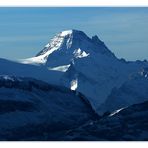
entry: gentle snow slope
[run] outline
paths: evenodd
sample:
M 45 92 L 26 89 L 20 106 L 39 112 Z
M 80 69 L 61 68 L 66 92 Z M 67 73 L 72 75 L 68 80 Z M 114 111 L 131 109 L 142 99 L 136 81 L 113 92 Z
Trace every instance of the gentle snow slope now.
M 46 67 L 31 65 L 27 64 L 23 64 L 7 60 L 3 59 L 0 59 L 0 75 L 12 75 L 17 76 L 30 77 L 34 78 L 48 82 L 50 82 L 50 84 L 56 84 L 56 86 L 59 82 L 60 77 L 61 79 L 61 75 L 63 75 L 64 74 L 58 71 L 51 71 L 46 68 Z

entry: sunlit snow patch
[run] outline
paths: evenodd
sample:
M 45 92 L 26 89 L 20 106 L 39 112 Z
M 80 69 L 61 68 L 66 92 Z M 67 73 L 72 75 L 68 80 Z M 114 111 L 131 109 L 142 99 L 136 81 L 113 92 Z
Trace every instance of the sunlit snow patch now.
M 67 30 L 62 32 L 61 31 L 61 36 L 66 36 L 70 34 L 72 34 L 72 30 Z
M 121 108 L 115 111 L 109 115 L 110 117 L 113 116 L 118 113 L 125 108 Z
M 35 57 L 24 59 L 19 60 L 20 63 L 27 64 L 34 64 L 32 65 L 45 64 L 47 60 L 47 59 L 41 55 L 42 56 Z
M 72 80 L 71 83 L 71 90 L 76 90 L 78 86 L 78 80 L 76 79 L 74 80 Z
M 70 66 L 70 64 L 66 65 L 50 68 L 50 67 L 47 69 L 51 70 L 63 72 L 66 72 Z
M 79 49 L 76 49 L 73 53 L 76 59 L 77 58 L 81 58 L 89 56 L 91 54 L 84 52 L 86 51 L 82 51 L 79 47 Z

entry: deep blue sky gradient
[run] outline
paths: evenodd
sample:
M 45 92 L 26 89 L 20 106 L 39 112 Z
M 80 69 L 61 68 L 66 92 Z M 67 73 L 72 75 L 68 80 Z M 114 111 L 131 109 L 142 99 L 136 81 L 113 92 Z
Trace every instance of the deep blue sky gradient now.
M 30 57 L 36 55 L 55 34 L 63 30 L 76 29 L 83 31 L 90 36 L 97 34 L 101 40 L 103 40 L 110 50 L 114 52 L 116 56 L 120 58 L 124 58 L 128 60 L 133 60 L 140 59 L 138 60 L 148 59 L 148 8 L 105 8 L 101 7 L 95 8 L 83 8 L 79 7 L 75 8 L 70 7 L 66 8 L 20 8 L 2 8 L 1 6 L 0 11 L 0 57 L 10 59 L 18 59 Z

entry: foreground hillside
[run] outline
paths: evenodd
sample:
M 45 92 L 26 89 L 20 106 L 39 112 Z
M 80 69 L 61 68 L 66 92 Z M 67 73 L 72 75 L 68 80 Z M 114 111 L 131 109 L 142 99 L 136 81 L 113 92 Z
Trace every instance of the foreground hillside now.
M 0 76 L 0 140 L 52 140 L 50 138 L 46 139 L 46 135 L 52 135 L 52 133 L 70 129 L 77 127 L 89 120 L 98 117 L 92 109 L 88 101 L 84 96 L 79 93 L 72 92 L 72 91 L 63 87 L 54 86 L 38 80 L 30 78 L 26 78 L 9 76 L 5 75 L 6 76 Z
M 140 104 L 136 104 L 120 110 L 118 110 L 110 114 L 105 116 L 101 119 L 97 121 L 91 121 L 86 124 L 68 132 L 64 136 L 60 137 L 64 140 L 80 140 L 85 141 L 89 140 L 96 141 L 147 141 L 148 139 L 148 101 L 145 102 Z

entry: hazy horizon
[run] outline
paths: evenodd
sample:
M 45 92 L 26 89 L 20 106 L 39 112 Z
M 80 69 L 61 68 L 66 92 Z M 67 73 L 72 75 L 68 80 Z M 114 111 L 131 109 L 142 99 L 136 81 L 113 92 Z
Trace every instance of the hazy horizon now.
M 148 43 L 148 8 L 128 8 L 124 7 L 120 8 L 106 7 L 107 8 L 99 7 L 83 7 L 85 8 L 77 7 L 70 7 L 56 8 L 52 7 L 40 8 L 15 8 L 0 7 L 0 17 L 1 21 L 0 26 L 0 58 L 5 58 L 14 60 L 19 59 L 31 57 L 35 55 L 43 49 L 43 48 L 55 34 L 64 30 L 74 29 L 83 31 L 90 37 L 94 35 L 98 35 L 98 36 L 118 58 L 124 58 L 127 60 L 141 60 L 148 59 L 148 49 L 147 51 Z

